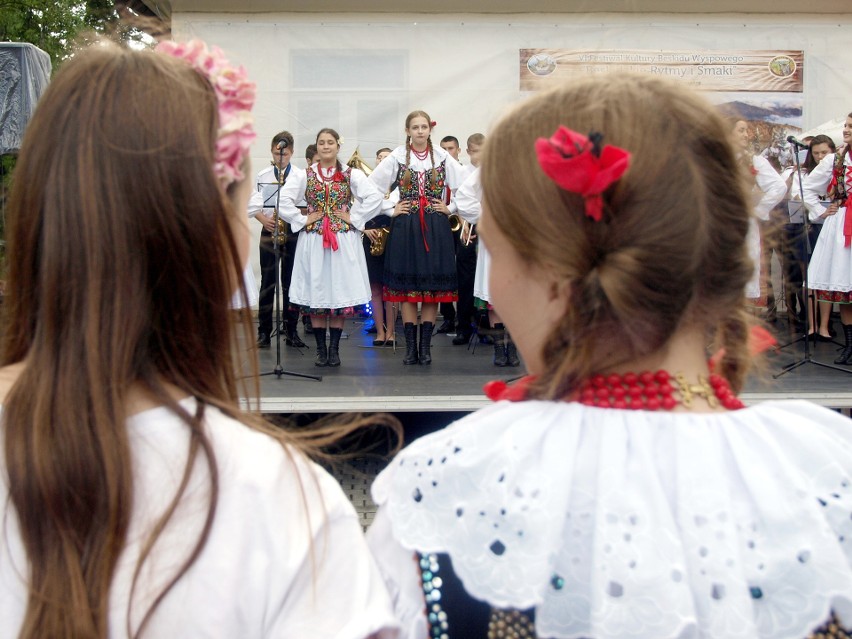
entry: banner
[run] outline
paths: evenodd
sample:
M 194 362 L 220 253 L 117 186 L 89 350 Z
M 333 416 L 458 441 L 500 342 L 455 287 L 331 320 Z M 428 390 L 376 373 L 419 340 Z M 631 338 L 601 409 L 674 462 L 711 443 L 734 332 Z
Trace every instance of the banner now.
M 701 90 L 720 91 L 777 92 L 802 93 L 803 67 L 803 51 L 713 51 L 691 50 L 665 51 L 609 50 L 520 49 L 520 87 L 523 92 L 536 91 L 545 88 L 553 82 L 580 75 L 613 74 L 628 72 L 644 73 L 671 78 Z
M 522 95 L 545 89 L 569 78 L 578 76 L 632 73 L 642 73 L 668 78 L 700 91 L 726 115 L 747 121 L 754 150 L 765 156 L 779 169 L 793 163 L 793 150 L 785 140 L 789 134 L 797 135 L 802 131 L 804 51 L 784 50 L 667 50 L 655 51 L 630 49 L 574 50 L 541 48 L 520 50 L 520 89 Z

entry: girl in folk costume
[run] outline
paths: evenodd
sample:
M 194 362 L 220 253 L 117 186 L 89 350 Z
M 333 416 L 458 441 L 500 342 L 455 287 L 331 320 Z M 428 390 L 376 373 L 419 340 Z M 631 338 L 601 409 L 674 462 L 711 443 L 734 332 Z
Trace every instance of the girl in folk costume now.
M 384 300 L 401 303 L 406 342 L 405 364 L 431 364 L 431 338 L 439 303 L 457 300 L 457 282 L 454 241 L 448 218 L 450 211 L 443 199 L 445 186 L 454 192 L 467 175 L 465 169 L 444 150 L 433 146 L 430 135 L 434 124 L 424 111 L 413 111 L 406 119 L 405 127 L 407 137 L 405 145 L 397 148 L 379 164 L 369 178 L 385 193 L 394 182 L 398 182 L 400 200 L 393 210 L 391 231 L 385 250 Z M 417 339 L 418 303 L 422 304 L 419 349 Z
M 852 191 L 852 162 L 850 158 L 850 145 L 852 141 L 852 112 L 847 117 L 843 129 L 844 145 L 835 153 L 824 158 L 805 179 L 803 184 L 805 204 L 811 215 L 825 220 L 814 250 L 808 272 L 810 288 L 816 290 L 818 300 L 839 303 L 845 339 L 845 347 L 835 361 L 836 364 L 852 365 L 852 247 L 852 220 L 847 203 Z M 819 198 L 828 193 L 828 206 Z
M 380 212 L 383 197 L 362 171 L 349 167 L 343 167 L 339 161 L 340 135 L 332 129 L 324 127 L 315 138 L 320 160 L 307 169 L 304 180 L 285 187 L 282 192 L 283 216 L 295 232 L 300 231 L 291 285 L 290 301 L 311 316 L 317 347 L 315 366 L 340 366 L 339 346 L 345 319 L 352 316 L 369 302 L 371 296 L 366 264 L 359 230 L 363 230 L 365 222 Z M 304 215 L 296 206 L 303 196 L 307 203 L 307 211 Z M 326 325 L 329 333 L 328 345 L 326 341 Z
M 762 295 L 762 290 L 771 290 L 771 284 L 768 280 L 768 273 L 762 273 L 762 248 L 769 240 L 761 230 L 760 222 L 768 222 L 772 210 L 785 196 L 787 192 L 786 184 L 767 159 L 752 152 L 748 123 L 743 120 L 732 120 L 731 136 L 734 147 L 738 150 L 737 158 L 749 179 L 750 193 L 754 216 L 751 222 L 748 235 L 749 254 L 754 263 L 754 272 L 746 287 L 746 296 L 757 306 L 766 303 L 766 296 Z
M 745 407 L 737 397 L 751 360 L 745 288 L 754 268 L 745 245 L 753 207 L 723 119 L 701 96 L 662 78 L 628 75 L 579 78 L 518 104 L 492 128 L 482 164 L 483 209 L 477 232 L 492 254 L 490 298 L 517 341 L 531 376 L 514 384 L 490 383 L 485 390 L 496 403 L 410 445 L 374 480 L 373 495 L 380 508 L 368 536 L 408 639 L 511 637 L 626 639 L 701 637 L 705 639 L 803 639 L 835 614 L 847 628 L 852 622 L 852 427 L 847 417 L 804 401 L 780 401 Z M 530 209 L 540 212 L 530 225 Z
M 474 294 L 477 305 L 481 308 L 487 308 L 489 324 L 495 328 L 498 334 L 494 336 L 494 365 L 501 367 L 510 366 L 515 367 L 520 365 L 516 345 L 490 301 L 491 297 L 489 291 L 489 276 L 491 257 L 484 243 L 478 246 L 474 285 Z M 471 224 L 475 224 L 480 220 L 482 193 L 478 166 L 456 192 L 456 203 L 460 217 Z
M 254 342 L 250 312 L 228 309 L 235 288 L 248 300 L 241 273 L 248 256 L 249 152 L 254 136 L 251 113 L 255 85 L 217 50 L 198 42 L 160 42 L 156 52 L 124 50 L 103 41 L 65 61 L 41 98 L 23 143 L 7 210 L 6 240 L 9 254 L 0 385 L 2 420 L 0 424 L 0 639 L 143 637 L 339 638 L 394 637 L 391 605 L 362 537 L 356 514 L 335 480 L 305 457 L 315 446 L 302 434 L 274 427 L 239 408 L 257 389 L 256 362 L 250 385 L 241 385 L 234 364 Z

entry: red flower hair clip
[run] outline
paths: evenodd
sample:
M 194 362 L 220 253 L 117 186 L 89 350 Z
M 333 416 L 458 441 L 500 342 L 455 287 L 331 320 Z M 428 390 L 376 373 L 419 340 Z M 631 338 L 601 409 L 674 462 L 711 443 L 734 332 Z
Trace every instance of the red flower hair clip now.
M 437 122 L 433 120 L 433 121 L 430 122 L 430 128 L 435 128 L 437 126 Z
M 485 394 L 488 399 L 495 402 L 503 400 L 512 401 L 514 402 L 527 400 L 529 386 L 536 380 L 535 376 L 527 375 L 517 380 L 511 385 L 501 380 L 492 380 L 486 383 L 483 388 Z
M 535 145 L 539 164 L 546 175 L 562 189 L 581 195 L 585 201 L 585 215 L 598 222 L 602 219 L 603 200 L 601 195 L 609 186 L 618 181 L 629 167 L 631 154 L 622 148 L 609 145 L 601 147 L 603 135 L 599 133 L 591 133 L 586 137 L 561 125 L 549 139 L 538 138 Z

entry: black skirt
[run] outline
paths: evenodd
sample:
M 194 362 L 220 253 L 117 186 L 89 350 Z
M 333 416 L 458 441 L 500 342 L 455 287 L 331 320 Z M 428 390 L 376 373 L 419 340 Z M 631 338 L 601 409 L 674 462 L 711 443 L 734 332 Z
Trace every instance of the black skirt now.
M 393 220 L 386 247 L 383 279 L 385 299 L 390 301 L 433 302 L 456 301 L 458 287 L 455 260 L 455 244 L 448 217 L 443 214 L 426 211 L 422 227 L 419 213 L 396 216 Z

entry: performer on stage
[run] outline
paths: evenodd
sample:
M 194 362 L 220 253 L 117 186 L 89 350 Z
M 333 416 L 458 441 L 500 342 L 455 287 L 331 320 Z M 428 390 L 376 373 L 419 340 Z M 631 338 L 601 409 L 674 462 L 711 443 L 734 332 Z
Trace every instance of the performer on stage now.
M 776 401 L 745 407 L 737 396 L 754 355 L 744 289 L 754 270 L 745 243 L 753 212 L 726 122 L 703 97 L 671 81 L 642 73 L 579 77 L 515 105 L 491 130 L 482 163 L 483 212 L 477 230 L 491 253 L 491 299 L 515 337 L 531 376 L 514 383 L 492 382 L 485 391 L 496 403 L 408 446 L 372 484 L 379 510 L 367 536 L 391 592 L 405 639 L 513 637 L 628 639 L 807 637 L 825 622 L 848 628 L 852 621 L 852 421 L 834 411 L 803 401 Z
M 439 305 L 439 311 L 443 320 L 436 330 L 436 334 L 443 334 L 452 333 L 456 327 L 457 312 L 454 302 L 441 302 Z M 454 159 L 460 162 L 460 145 L 458 140 L 455 136 L 447 135 L 441 139 L 439 145 L 443 149 Z M 452 194 L 445 187 L 444 200 L 450 209 L 451 213 L 455 213 L 454 205 L 452 207 Z M 459 244 L 458 231 L 454 231 L 454 235 L 456 255 L 456 260 L 458 263 L 458 248 Z M 459 282 L 459 301 L 455 304 L 461 304 L 461 282 Z
M 381 209 L 382 213 L 365 223 L 364 240 L 364 248 L 370 286 L 373 327 L 367 331 L 376 334 L 373 346 L 395 346 L 395 327 L 398 304 L 383 300 L 384 251 L 391 224 L 391 213 L 400 195 L 393 184 L 391 190 L 385 194 Z M 392 152 L 390 148 L 381 148 L 376 153 L 375 167 Z M 373 254 L 379 250 L 379 254 Z
M 806 178 L 803 185 L 805 204 L 811 215 L 825 220 L 813 253 L 808 273 L 810 287 L 816 291 L 818 301 L 838 302 L 845 338 L 845 347 L 834 363 L 852 365 L 852 247 L 852 216 L 849 212 L 848 200 L 852 189 L 852 162 L 850 158 L 850 146 L 852 142 L 852 113 L 849 113 L 843 128 L 843 144 L 836 153 L 826 156 Z M 829 205 L 820 202 L 820 197 L 827 194 Z
M 305 347 L 297 332 L 299 311 L 290 305 L 289 295 L 298 235 L 287 231 L 285 223 L 281 225 L 279 240 L 279 268 L 276 272 L 274 241 L 273 234 L 275 230 L 274 210 L 279 201 L 278 196 L 279 183 L 283 185 L 290 181 L 296 182 L 304 180 L 304 171 L 291 164 L 294 141 L 293 136 L 287 131 L 281 131 L 272 138 L 270 148 L 272 163 L 257 174 L 254 191 L 248 204 L 248 214 L 262 224 L 259 248 L 261 275 L 261 285 L 258 310 L 258 347 L 265 348 L 270 346 L 276 279 L 280 277 L 280 303 L 285 322 L 286 342 L 288 346 Z
M 401 303 L 406 342 L 405 364 L 431 364 L 431 339 L 439 303 L 456 301 L 458 295 L 453 238 L 448 217 L 450 211 L 443 199 L 445 186 L 455 191 L 466 175 L 464 168 L 441 148 L 432 146 L 430 134 L 434 123 L 424 111 L 414 111 L 407 116 L 405 125 L 406 143 L 396 149 L 380 163 L 370 177 L 381 192 L 387 192 L 393 182 L 397 181 L 401 199 L 393 211 L 393 227 L 387 242 L 385 261 L 384 300 Z M 418 304 L 421 304 L 419 348 L 417 336 Z
M 481 242 L 478 247 L 475 271 L 474 293 L 477 304 L 487 311 L 489 323 L 497 333 L 494 337 L 494 365 L 500 367 L 510 366 L 515 367 L 520 365 L 516 345 L 490 301 L 489 284 L 490 256 L 485 245 Z M 477 224 L 481 215 L 482 190 L 480 183 L 479 169 L 477 168 L 459 188 L 456 194 L 456 202 L 459 215 L 470 224 Z M 530 309 L 531 313 L 535 314 L 535 309 Z
M 763 308 L 766 312 L 768 294 L 762 294 L 763 291 L 771 291 L 773 285 L 768 279 L 768 273 L 762 269 L 762 246 L 768 239 L 762 236 L 759 221 L 767 222 L 774 207 L 782 201 L 787 191 L 786 183 L 771 165 L 767 159 L 759 155 L 755 155 L 751 146 L 748 123 L 743 120 L 732 120 L 731 139 L 737 149 L 740 162 L 746 171 L 755 218 L 750 226 L 748 241 L 749 253 L 754 263 L 754 273 L 746 288 L 746 295 L 751 301 L 753 306 Z
M 346 317 L 351 317 L 370 301 L 370 288 L 359 230 L 363 230 L 365 222 L 381 211 L 382 195 L 360 170 L 342 166 L 338 159 L 340 135 L 332 129 L 324 127 L 317 135 L 318 162 L 307 169 L 304 179 L 284 188 L 282 192 L 282 212 L 294 231 L 300 231 L 298 241 L 290 297 L 290 301 L 312 317 L 313 333 L 317 345 L 316 366 L 340 367 L 339 346 Z M 307 215 L 300 211 L 295 204 L 303 198 L 307 201 Z M 326 325 L 330 336 L 326 342 Z

